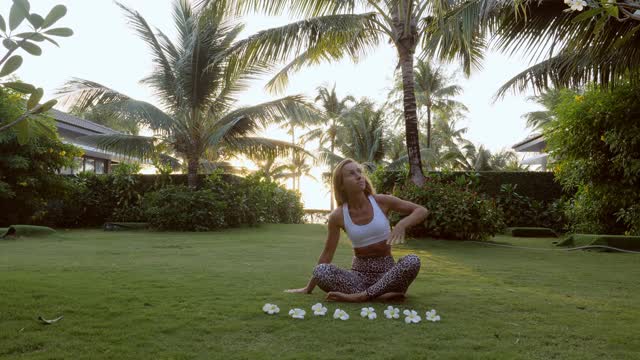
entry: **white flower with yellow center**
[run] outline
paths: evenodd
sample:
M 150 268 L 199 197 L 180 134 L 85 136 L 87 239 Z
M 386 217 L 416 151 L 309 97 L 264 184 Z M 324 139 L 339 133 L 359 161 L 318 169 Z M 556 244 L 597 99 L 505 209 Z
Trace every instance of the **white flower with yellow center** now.
M 436 322 L 441 320 L 440 316 L 436 314 L 436 310 L 432 309 L 432 310 L 426 312 L 426 320 L 429 321 Z
M 409 324 L 412 323 L 417 323 L 421 321 L 421 317 L 419 316 L 415 310 L 404 310 L 403 313 L 406 317 L 405 318 L 405 323 Z
M 366 308 L 362 308 L 361 311 L 360 315 L 369 319 L 372 320 L 376 319 L 377 315 L 375 312 L 375 309 L 371 307 L 364 307 Z
M 388 306 L 386 310 L 384 310 L 384 314 L 386 318 L 391 319 L 398 319 L 400 315 L 400 310 L 397 308 L 392 307 L 394 306 Z
M 315 316 L 323 316 L 326 314 L 327 310 L 328 309 L 321 304 L 322 303 L 318 303 L 314 305 L 311 308 Z
M 333 315 L 334 319 L 347 320 L 349 319 L 349 315 L 343 310 L 339 309 L 336 309 Z
M 587 2 L 584 0 L 564 0 L 565 4 L 571 8 L 567 10 L 571 11 L 582 11 L 587 6 Z
M 292 318 L 297 319 L 304 319 L 304 317 L 306 313 L 304 310 L 298 308 L 294 308 L 289 311 L 289 314 Z
M 268 303 L 263 306 L 262 310 L 266 313 L 270 315 L 276 314 L 279 313 L 280 310 L 278 306 L 274 304 L 273 304 Z

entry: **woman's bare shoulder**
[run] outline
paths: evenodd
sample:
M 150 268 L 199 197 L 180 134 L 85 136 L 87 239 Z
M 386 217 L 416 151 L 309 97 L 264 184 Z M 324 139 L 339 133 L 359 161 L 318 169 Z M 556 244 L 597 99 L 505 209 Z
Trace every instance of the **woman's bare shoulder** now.
M 339 226 L 340 228 L 344 228 L 343 208 L 341 206 L 337 206 L 329 215 L 329 223 L 335 224 Z
M 390 198 L 394 197 L 392 195 L 384 194 L 373 194 L 374 198 L 376 201 L 377 202 L 387 202 Z
M 382 194 L 376 194 L 375 193 L 374 198 L 383 211 L 383 212 L 387 213 L 389 209 L 389 200 L 394 197 L 392 195 Z

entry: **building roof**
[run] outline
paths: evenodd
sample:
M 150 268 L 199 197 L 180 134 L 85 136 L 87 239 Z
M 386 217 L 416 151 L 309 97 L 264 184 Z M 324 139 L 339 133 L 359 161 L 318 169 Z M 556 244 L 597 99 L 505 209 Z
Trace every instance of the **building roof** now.
M 512 146 L 513 149 L 517 152 L 543 152 L 546 147 L 546 140 L 542 134 L 532 134 L 522 141 Z
M 48 114 L 53 117 L 57 121 L 71 126 L 77 128 L 93 133 L 98 134 L 119 134 L 120 132 L 99 124 L 72 115 L 55 109 L 51 109 Z

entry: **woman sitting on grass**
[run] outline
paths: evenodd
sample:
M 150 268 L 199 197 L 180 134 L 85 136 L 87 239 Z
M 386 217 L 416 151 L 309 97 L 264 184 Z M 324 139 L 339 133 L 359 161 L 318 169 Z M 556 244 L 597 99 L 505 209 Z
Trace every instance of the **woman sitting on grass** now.
M 287 290 L 287 292 L 311 294 L 316 285 L 328 293 L 326 299 L 332 301 L 363 302 L 375 299 L 385 301 L 400 301 L 404 299 L 406 291 L 419 272 L 421 259 L 413 254 L 402 257 L 396 264 L 391 254 L 391 245 L 403 243 L 406 229 L 425 220 L 429 212 L 423 207 L 389 195 L 376 195 L 369 179 L 364 175 L 360 164 L 351 159 L 345 159 L 335 167 L 332 179 L 335 197 L 338 207 L 330 214 L 328 222 L 328 235 L 324 249 L 313 272 L 313 276 L 304 288 Z M 339 241 L 340 229 L 344 229 L 352 242 L 354 253 L 351 270 L 340 269 L 331 262 Z M 387 215 L 390 210 L 409 215 L 404 218 L 391 230 Z

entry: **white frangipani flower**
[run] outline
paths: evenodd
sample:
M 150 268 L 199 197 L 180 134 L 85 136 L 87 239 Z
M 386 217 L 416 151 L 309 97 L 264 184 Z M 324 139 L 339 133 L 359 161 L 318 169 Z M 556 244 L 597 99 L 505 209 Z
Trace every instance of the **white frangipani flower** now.
M 263 306 L 262 310 L 266 313 L 270 315 L 276 314 L 279 313 L 280 310 L 278 306 L 274 304 L 273 304 L 268 303 Z
M 419 316 L 415 310 L 405 310 L 404 309 L 403 314 L 406 315 L 405 319 L 405 323 L 409 324 L 412 323 L 417 323 L 421 321 L 421 317 Z
M 384 310 L 385 317 L 389 319 L 398 319 L 400 315 L 400 310 L 397 308 L 392 307 L 394 306 L 388 306 L 386 310 Z
M 292 318 L 297 319 L 304 319 L 304 317 L 306 313 L 303 309 L 296 308 L 289 310 L 289 314 Z
M 564 0 L 565 4 L 569 6 L 571 10 L 567 9 L 570 11 L 581 11 L 587 6 L 587 2 L 584 0 Z
M 366 307 L 361 309 L 361 313 L 359 314 L 363 317 L 366 317 L 371 320 L 376 319 L 377 315 L 375 312 L 375 309 L 372 307 Z
M 349 319 L 349 315 L 343 310 L 339 309 L 336 309 L 333 316 L 335 318 L 333 319 L 347 320 Z
M 436 310 L 432 309 L 432 310 L 426 312 L 426 320 L 429 321 L 435 322 L 440 321 L 440 316 L 436 314 Z
M 322 303 L 318 303 L 314 305 L 311 308 L 315 316 L 323 316 L 326 314 L 327 310 L 328 309 L 321 304 Z

